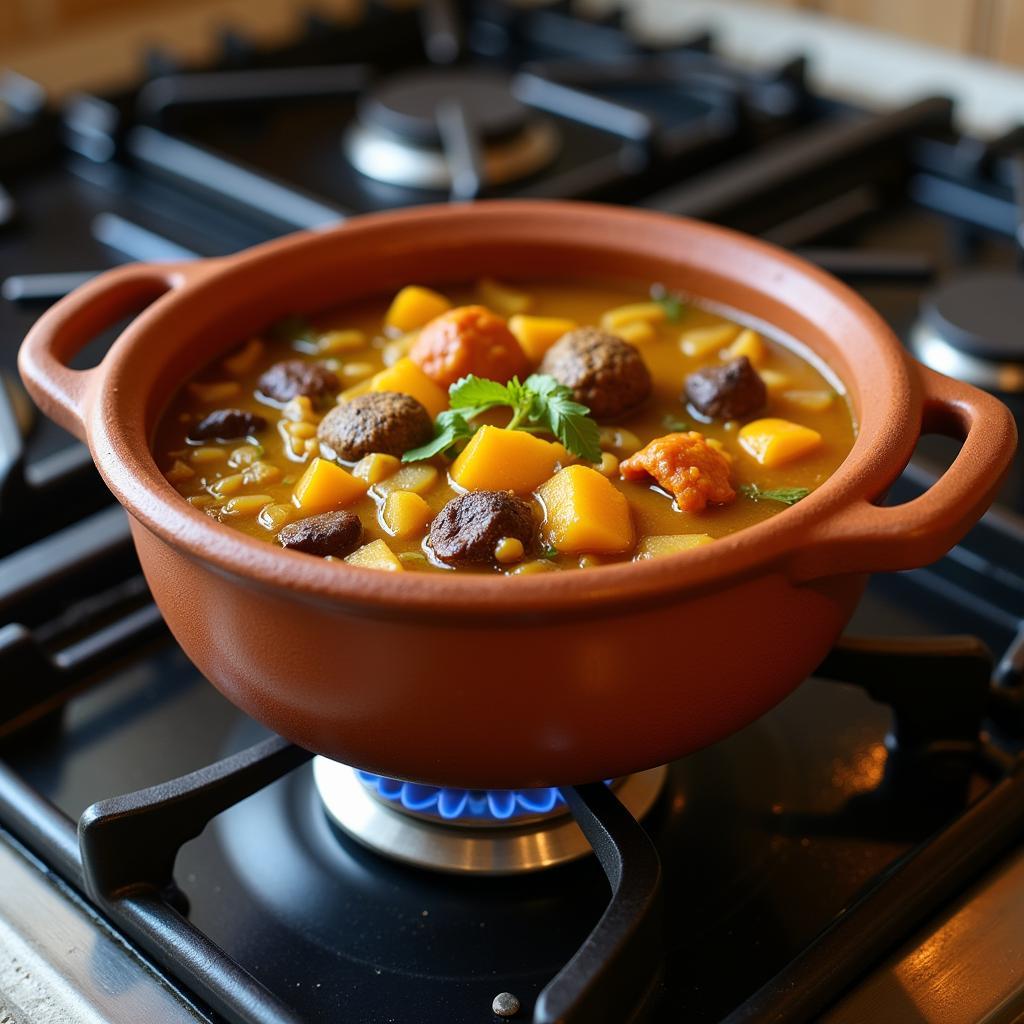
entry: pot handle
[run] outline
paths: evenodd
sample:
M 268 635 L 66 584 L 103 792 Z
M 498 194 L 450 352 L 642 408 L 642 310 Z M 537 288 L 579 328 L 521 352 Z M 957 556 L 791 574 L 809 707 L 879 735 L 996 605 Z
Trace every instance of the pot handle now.
M 180 264 L 139 263 L 129 264 L 104 272 L 61 299 L 42 315 L 26 336 L 18 355 L 19 371 L 29 393 L 44 413 L 80 440 L 85 440 L 84 421 L 87 397 L 93 381 L 101 372 L 102 363 L 87 370 L 72 369 L 67 364 L 95 336 L 128 315 L 139 312 L 161 296 L 197 275 L 208 260 Z
M 988 509 L 1012 461 L 1016 446 L 1017 428 L 1010 410 L 992 395 L 915 363 L 924 395 L 921 431 L 962 439 L 963 445 L 955 460 L 925 493 L 899 506 L 878 506 L 865 501 L 854 502 L 811 532 L 792 565 L 792 576 L 800 581 L 847 573 L 894 571 L 917 568 L 938 560 L 959 542 Z

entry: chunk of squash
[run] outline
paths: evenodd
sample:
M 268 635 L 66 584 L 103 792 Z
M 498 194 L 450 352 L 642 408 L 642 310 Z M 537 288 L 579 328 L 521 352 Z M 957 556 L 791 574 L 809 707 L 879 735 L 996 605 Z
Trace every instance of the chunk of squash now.
M 744 328 L 735 339 L 721 354 L 723 359 L 733 359 L 746 356 L 753 367 L 759 367 L 765 360 L 767 353 L 763 340 L 759 333 L 749 328 Z
M 810 428 L 781 418 L 765 418 L 750 422 L 741 428 L 738 435 L 739 443 L 746 452 L 762 465 L 770 468 L 779 466 L 800 458 L 819 447 L 823 440 L 821 434 Z
M 366 492 L 368 485 L 365 481 L 356 477 L 341 467 L 317 456 L 311 462 L 295 486 L 292 498 L 294 504 L 307 515 L 313 515 L 343 507 L 355 501 Z
M 388 494 L 381 509 L 381 521 L 389 534 L 400 539 L 408 539 L 422 535 L 433 516 L 431 508 L 421 496 L 410 491 L 395 490 Z
M 529 433 L 484 425 L 479 428 L 451 466 L 449 474 L 453 482 L 465 490 L 510 490 L 519 494 L 529 493 L 553 475 L 566 456 L 564 447 L 543 440 Z
M 451 303 L 442 295 L 430 289 L 420 286 L 410 285 L 401 289 L 394 298 L 385 316 L 385 325 L 389 328 L 405 333 L 415 330 L 451 308 Z
M 607 311 L 601 316 L 601 326 L 604 330 L 615 333 L 628 324 L 640 322 L 651 324 L 663 322 L 667 319 L 667 311 L 664 305 L 654 301 L 624 305 Z
M 427 410 L 432 419 L 449 406 L 446 392 L 430 378 L 423 371 L 410 357 L 403 357 L 390 367 L 374 375 L 370 383 L 369 391 L 392 391 L 407 394 L 419 401 Z
M 529 360 L 534 363 L 539 363 L 548 349 L 565 334 L 577 327 L 577 322 L 566 318 L 520 315 L 513 315 L 508 323 L 509 330 L 516 338 Z
M 704 545 L 712 542 L 713 538 L 707 534 L 680 534 L 676 535 L 648 536 L 642 539 L 637 548 L 633 561 L 639 561 L 663 557 Z
M 405 570 L 401 562 L 384 540 L 378 539 L 358 548 L 344 559 L 346 563 L 360 567 L 392 572 Z
M 545 508 L 544 533 L 549 543 L 560 552 L 572 554 L 597 553 L 622 553 L 630 550 L 636 541 L 628 500 L 608 479 L 590 467 L 575 465 L 563 469 L 540 487 L 537 493 Z
M 477 288 L 482 304 L 492 310 L 506 317 L 527 312 L 532 304 L 532 295 L 489 278 L 483 278 L 478 283 Z
M 372 453 L 365 456 L 356 462 L 352 470 L 353 475 L 365 481 L 370 485 L 376 484 L 391 476 L 398 471 L 401 465 L 400 460 L 395 456 L 385 453 Z
M 679 345 L 684 355 L 695 358 L 705 357 L 711 353 L 719 350 L 736 338 L 739 328 L 732 324 L 720 324 L 687 330 L 680 336 Z

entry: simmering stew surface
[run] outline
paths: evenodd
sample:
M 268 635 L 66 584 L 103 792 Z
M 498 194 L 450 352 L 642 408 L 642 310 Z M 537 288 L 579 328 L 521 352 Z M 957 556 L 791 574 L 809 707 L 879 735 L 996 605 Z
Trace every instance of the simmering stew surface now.
M 321 314 L 310 321 L 291 317 L 209 365 L 176 394 L 156 430 L 155 455 L 169 482 L 194 506 L 234 529 L 294 550 L 383 570 L 499 572 L 516 575 L 656 557 L 704 544 L 778 514 L 820 485 L 841 463 L 854 443 L 855 425 L 841 383 L 775 338 L 736 323 L 687 297 L 619 285 L 480 282 L 440 293 L 417 286 Z

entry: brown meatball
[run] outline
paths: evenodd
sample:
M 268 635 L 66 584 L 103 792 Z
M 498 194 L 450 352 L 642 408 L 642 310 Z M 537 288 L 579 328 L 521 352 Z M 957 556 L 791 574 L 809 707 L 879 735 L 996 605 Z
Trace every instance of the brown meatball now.
M 295 359 L 275 363 L 259 377 L 258 388 L 262 394 L 273 401 L 286 402 L 299 395 L 315 399 L 329 392 L 340 390 L 340 382 L 335 374 L 318 363 Z
M 632 410 L 650 395 L 652 388 L 650 373 L 636 349 L 618 337 L 594 327 L 574 329 L 561 337 L 545 354 L 539 369 L 573 390 L 576 400 L 589 408 L 592 417 L 599 420 L 615 419 Z
M 319 556 L 345 557 L 359 546 L 362 536 L 362 524 L 359 516 L 351 511 L 327 511 L 286 525 L 278 533 L 278 539 L 283 547 Z
M 496 545 L 505 537 L 518 539 L 527 550 L 532 543 L 536 528 L 530 505 L 509 491 L 476 491 L 464 494 L 449 501 L 432 521 L 429 533 L 429 544 L 436 558 L 450 565 L 486 564 L 494 562 Z
M 366 393 L 336 406 L 327 413 L 319 425 L 317 432 L 319 439 L 331 447 L 342 460 L 355 461 L 370 453 L 382 453 L 398 456 L 431 440 L 433 436 L 433 425 L 429 414 L 420 402 L 408 395 L 396 392 L 381 391 Z
M 737 419 L 754 413 L 763 407 L 767 399 L 766 386 L 746 356 L 741 356 L 721 365 L 705 368 L 688 375 L 685 381 L 685 397 L 694 408 L 705 416 L 726 420 Z
M 212 440 L 225 442 L 252 436 L 265 429 L 267 422 L 264 417 L 247 411 L 235 409 L 220 409 L 207 415 L 189 430 L 188 439 L 193 442 Z

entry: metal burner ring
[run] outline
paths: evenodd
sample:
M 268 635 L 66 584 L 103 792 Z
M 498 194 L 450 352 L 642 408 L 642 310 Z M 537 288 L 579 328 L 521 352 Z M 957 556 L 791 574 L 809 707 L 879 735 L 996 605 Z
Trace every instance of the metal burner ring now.
M 344 141 L 344 148 L 350 162 L 363 175 L 388 184 L 412 188 L 445 190 L 452 184 L 449 166 L 444 154 L 438 150 L 415 146 L 357 123 L 347 132 Z M 528 123 L 521 132 L 511 139 L 486 145 L 483 152 L 484 177 L 487 185 L 499 185 L 523 178 L 546 165 L 553 159 L 559 148 L 559 135 L 550 120 L 539 118 Z
M 331 820 L 347 834 L 371 850 L 402 862 L 443 872 L 488 875 L 507 875 L 530 872 L 572 861 L 592 851 L 573 817 L 564 814 L 529 824 L 517 824 L 499 828 L 493 826 L 471 827 L 438 823 L 397 810 L 372 795 L 353 768 L 319 756 L 312 761 L 315 784 Z M 662 766 L 626 777 L 616 788 L 617 797 L 635 818 L 640 819 L 651 809 L 667 778 L 667 768 Z

